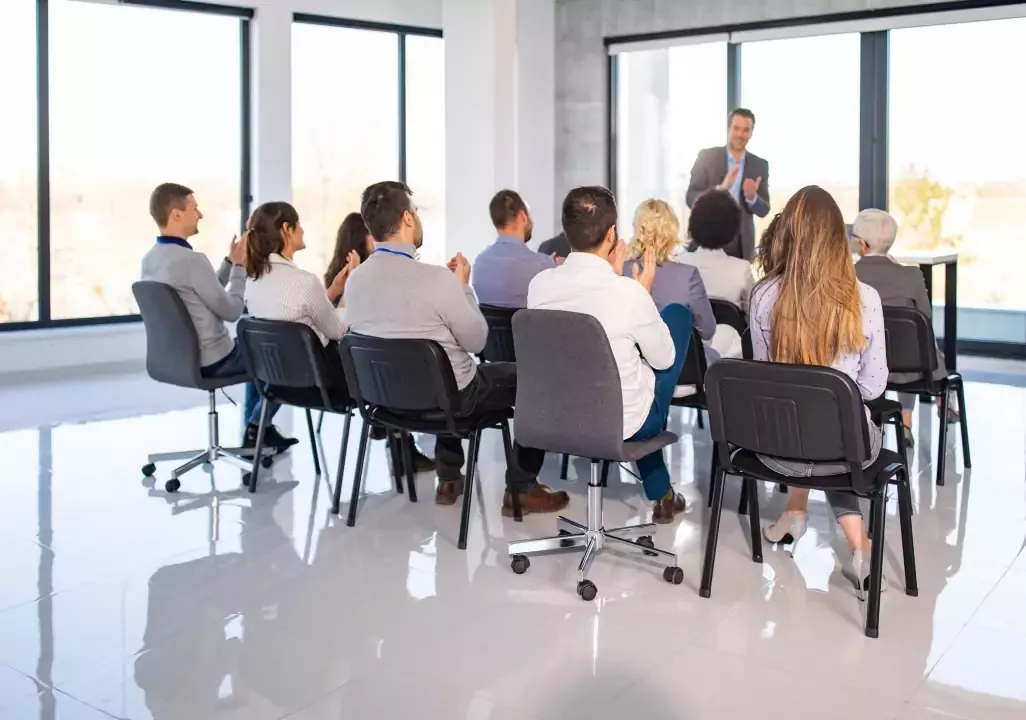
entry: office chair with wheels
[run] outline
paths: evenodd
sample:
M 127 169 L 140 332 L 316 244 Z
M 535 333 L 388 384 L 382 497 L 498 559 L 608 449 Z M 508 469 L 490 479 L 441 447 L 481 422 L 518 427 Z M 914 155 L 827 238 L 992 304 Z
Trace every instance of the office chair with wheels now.
M 349 388 L 363 419 L 356 471 L 346 525 L 355 525 L 364 464 L 371 425 L 380 425 L 391 431 L 428 434 L 469 440 L 468 461 L 458 542 L 459 549 L 466 549 L 472 497 L 482 433 L 486 428 L 502 429 L 507 466 L 512 466 L 512 443 L 508 420 L 512 417 L 512 408 L 464 412 L 451 364 L 443 348 L 434 341 L 414 339 L 386 339 L 365 336 L 350 332 L 340 342 L 340 352 Z M 412 459 L 408 454 L 404 457 L 410 500 L 417 499 Z M 337 515 L 340 510 L 340 485 L 336 485 L 332 510 Z M 518 493 L 511 493 L 515 518 L 521 516 Z
M 887 389 L 891 391 L 916 394 L 942 399 L 939 409 L 940 427 L 938 443 L 936 484 L 941 487 L 945 484 L 947 429 L 947 410 L 952 390 L 957 393 L 963 460 L 966 468 L 971 468 L 971 460 L 963 378 L 958 372 L 951 372 L 941 379 L 934 379 L 934 373 L 938 368 L 936 342 L 930 321 L 921 313 L 913 308 L 895 307 L 883 307 L 888 368 L 891 373 L 918 373 L 921 379 L 906 383 L 888 383 Z M 899 426 L 899 436 L 903 432 Z
M 592 459 L 591 476 L 588 487 L 587 518 L 583 524 L 562 516 L 557 519 L 558 536 L 509 542 L 512 571 L 522 575 L 530 566 L 528 555 L 544 552 L 583 551 L 577 577 L 577 592 L 583 600 L 593 600 L 598 588 L 586 576 L 595 555 L 606 548 L 634 551 L 666 561 L 663 579 L 678 585 L 684 580 L 675 553 L 655 548 L 652 539 L 656 526 L 650 523 L 607 530 L 603 522 L 603 494 L 605 474 L 611 462 L 631 462 L 676 442 L 677 436 L 667 431 L 642 443 L 623 440 L 623 408 L 619 374 L 605 331 L 596 319 L 585 314 L 548 310 L 523 310 L 512 321 L 518 361 L 518 381 L 515 418 L 519 442 L 528 447 Z
M 204 378 L 201 374 L 199 342 L 195 328 L 184 304 L 174 288 L 163 283 L 151 281 L 140 281 L 133 284 L 132 289 L 142 317 L 146 333 L 146 366 L 148 375 L 158 382 L 206 391 L 209 399 L 207 447 L 203 450 L 150 454 L 142 472 L 145 477 L 154 476 L 157 462 L 186 459 L 185 463 L 175 468 L 164 488 L 171 494 L 180 488 L 180 477 L 196 467 L 219 460 L 224 460 L 244 470 L 250 469 L 256 451 L 240 447 L 222 447 L 220 443 L 218 415 L 215 394 L 218 389 L 247 382 L 251 379 L 248 374 L 225 378 Z M 268 449 L 266 453 L 261 453 L 263 462 L 270 463 L 273 449 Z
M 258 452 L 263 446 L 268 400 L 304 408 L 316 475 L 321 473 L 317 438 L 311 414 L 312 410 L 341 414 L 345 419 L 335 483 L 341 484 L 346 457 L 352 413 L 355 408 L 338 357 L 334 355 L 335 342 L 325 347 L 311 328 L 303 323 L 243 318 L 238 325 L 239 342 L 248 368 L 250 368 L 264 402 L 259 421 L 256 445 Z M 251 474 L 245 480 L 250 492 L 256 491 L 260 466 L 254 464 Z
M 871 523 L 874 529 L 872 548 L 868 605 L 865 634 L 874 638 L 879 634 L 880 594 L 883 577 L 886 492 L 888 482 L 895 479 L 898 489 L 906 594 L 918 595 L 912 531 L 910 482 L 902 459 L 897 453 L 884 449 L 870 467 L 861 467 L 869 456 L 868 420 L 859 390 L 849 377 L 831 368 L 726 359 L 712 364 L 706 377 L 711 431 L 720 460 L 713 486 L 713 507 L 709 526 L 700 593 L 701 597 L 710 598 L 722 506 L 725 474 L 742 476 L 748 498 L 753 561 L 762 563 L 762 542 L 756 481 L 762 481 L 796 487 L 850 492 L 872 500 Z M 849 473 L 838 475 L 793 477 L 772 471 L 759 460 L 758 454 L 807 462 L 833 462 L 848 465 Z

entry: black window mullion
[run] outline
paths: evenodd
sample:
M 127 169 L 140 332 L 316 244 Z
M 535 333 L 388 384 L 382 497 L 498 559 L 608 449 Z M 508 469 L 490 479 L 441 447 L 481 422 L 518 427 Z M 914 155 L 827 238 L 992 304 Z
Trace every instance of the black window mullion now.
M 607 143 L 606 147 L 607 155 L 607 186 L 614 194 L 618 192 L 618 137 L 619 73 L 619 55 L 609 54 L 607 62 Z
M 735 109 L 742 106 L 742 78 L 741 74 L 742 66 L 742 46 L 738 43 L 727 43 L 727 114 Z
M 49 33 L 48 0 L 37 0 L 36 50 L 37 132 L 37 297 L 38 323 L 45 324 L 51 320 L 50 271 L 51 226 L 50 215 L 50 170 L 49 93 L 49 58 L 48 47 Z
M 888 116 L 889 34 L 886 30 L 861 33 L 860 88 L 860 152 L 859 209 L 875 208 L 887 210 L 888 205 Z
M 240 205 L 241 215 L 240 232 L 244 231 L 250 214 L 253 199 L 252 192 L 252 79 L 250 33 L 250 22 L 243 17 L 240 21 L 240 76 L 241 86 L 240 90 L 241 104 Z
M 407 72 L 406 64 L 407 50 L 407 35 L 404 31 L 397 34 L 398 48 L 398 135 L 399 151 L 398 155 L 399 163 L 399 180 L 406 184 L 407 180 Z

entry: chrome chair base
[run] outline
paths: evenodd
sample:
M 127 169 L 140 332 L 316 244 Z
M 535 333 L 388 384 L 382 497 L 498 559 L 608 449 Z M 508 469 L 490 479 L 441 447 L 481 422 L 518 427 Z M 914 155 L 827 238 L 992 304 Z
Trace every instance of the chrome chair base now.
M 529 554 L 583 551 L 577 574 L 577 592 L 583 600 L 592 600 L 597 594 L 597 588 L 586 576 L 596 554 L 607 548 L 616 551 L 632 551 L 646 557 L 663 558 L 670 563 L 664 569 L 663 577 L 668 582 L 679 585 L 683 580 L 683 572 L 679 567 L 675 553 L 656 548 L 652 540 L 657 525 L 649 523 L 609 529 L 603 528 L 603 491 L 597 462 L 593 461 L 590 481 L 588 487 L 588 509 L 587 526 L 563 516 L 557 518 L 558 535 L 534 539 L 513 541 L 508 544 L 508 553 L 511 557 L 511 567 L 516 574 L 523 574 L 530 567 Z
M 148 463 L 143 469 L 143 476 L 150 477 L 156 472 L 155 463 L 164 462 L 186 459 L 186 461 L 171 472 L 171 479 L 164 485 L 168 492 L 175 492 L 180 486 L 179 477 L 198 467 L 223 460 L 245 471 L 251 471 L 254 461 L 255 449 L 240 447 L 221 447 L 219 439 L 219 426 L 215 392 L 209 392 L 208 445 L 205 449 L 148 454 Z M 264 448 L 261 453 L 261 459 L 266 468 L 275 452 L 274 448 Z

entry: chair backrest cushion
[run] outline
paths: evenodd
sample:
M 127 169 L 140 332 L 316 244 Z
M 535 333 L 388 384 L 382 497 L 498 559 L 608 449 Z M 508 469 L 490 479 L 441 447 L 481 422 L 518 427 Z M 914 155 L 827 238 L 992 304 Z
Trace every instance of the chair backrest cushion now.
M 518 442 L 525 446 L 591 458 L 618 458 L 623 445 L 623 402 L 618 370 L 605 330 L 594 317 L 584 314 L 551 310 L 522 310 L 515 315 L 512 324 L 517 357 L 517 391 L 514 417 Z
M 153 281 L 137 281 L 132 286 L 133 294 L 139 307 L 146 333 L 146 365 L 149 376 L 156 381 L 186 387 L 197 388 L 203 386 L 200 374 L 200 355 L 198 335 L 184 303 L 176 290 L 170 285 Z
M 937 367 L 934 332 L 927 317 L 914 308 L 885 306 L 883 310 L 888 368 L 891 372 L 909 372 L 922 373 L 929 378 Z
M 343 366 L 351 394 L 357 401 L 399 412 L 418 412 L 442 409 L 450 418 L 459 412 L 459 392 L 451 364 L 443 348 L 437 342 L 419 339 L 376 338 L 349 332 L 340 343 Z
M 488 325 L 488 338 L 484 349 L 480 354 L 481 359 L 487 362 L 516 362 L 516 357 L 512 331 L 512 318 L 519 309 L 482 305 L 480 309 Z
M 849 377 L 832 368 L 730 359 L 713 362 L 706 375 L 706 390 L 712 438 L 715 442 L 724 443 L 762 454 L 788 459 L 812 462 L 842 462 L 862 464 L 869 456 L 868 428 L 864 404 L 858 389 Z
M 704 347 L 701 337 L 696 328 L 693 327 L 687 355 L 681 369 L 681 373 L 677 385 L 694 385 L 699 393 L 703 391 L 705 374 L 708 368 Z
M 742 346 L 742 356 L 746 359 L 753 359 L 753 351 L 750 331 L 745 313 L 736 305 L 728 301 L 720 299 L 710 299 L 711 304 L 717 324 L 725 324 L 735 329 L 741 338 Z

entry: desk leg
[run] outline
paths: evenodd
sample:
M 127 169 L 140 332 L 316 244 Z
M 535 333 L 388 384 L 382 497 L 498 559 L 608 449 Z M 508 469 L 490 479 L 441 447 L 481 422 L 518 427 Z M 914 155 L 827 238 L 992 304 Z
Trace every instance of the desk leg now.
M 954 372 L 957 368 L 957 262 L 945 265 L 945 300 L 944 323 L 944 348 L 946 365 L 948 370 Z

